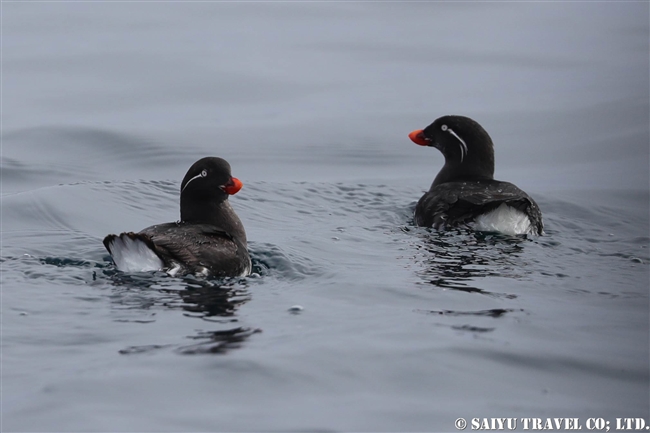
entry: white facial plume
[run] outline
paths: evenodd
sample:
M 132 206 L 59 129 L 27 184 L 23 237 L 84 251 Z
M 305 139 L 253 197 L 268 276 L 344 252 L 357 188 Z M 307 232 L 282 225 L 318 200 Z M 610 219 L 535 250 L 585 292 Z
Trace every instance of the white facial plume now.
M 205 177 L 208 175 L 207 170 L 204 169 L 200 174 L 195 176 L 188 180 L 188 181 L 185 185 L 181 191 L 182 193 L 186 187 L 194 180 L 198 178 Z
M 463 139 L 458 136 L 451 128 L 448 128 L 448 126 L 443 124 L 441 127 L 442 131 L 450 133 L 453 136 L 458 140 L 459 140 L 459 144 L 461 157 L 461 164 L 465 156 L 468 152 L 468 149 L 466 144 Z

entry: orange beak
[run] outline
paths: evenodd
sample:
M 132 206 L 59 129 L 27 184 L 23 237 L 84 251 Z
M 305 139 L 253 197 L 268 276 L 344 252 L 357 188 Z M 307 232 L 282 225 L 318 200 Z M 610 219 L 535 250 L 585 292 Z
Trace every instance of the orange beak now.
M 428 146 L 432 143 L 429 140 L 424 137 L 423 130 L 414 130 L 409 134 L 409 138 L 415 143 L 422 146 Z
M 243 187 L 243 184 L 239 179 L 232 177 L 229 182 L 221 187 L 221 189 L 225 192 L 230 195 L 234 195 L 235 194 Z

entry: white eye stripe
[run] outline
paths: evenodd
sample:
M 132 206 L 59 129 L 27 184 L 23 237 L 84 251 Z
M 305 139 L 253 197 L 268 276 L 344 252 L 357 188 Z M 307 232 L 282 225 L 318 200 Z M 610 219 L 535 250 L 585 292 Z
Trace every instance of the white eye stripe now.
M 461 156 L 461 162 L 463 161 L 464 157 L 468 152 L 468 149 L 466 144 L 463 139 L 458 136 L 451 128 L 449 128 L 445 125 L 443 125 L 443 131 L 445 131 L 449 133 L 459 140 L 460 144 L 459 144 Z
M 207 174 L 206 170 L 203 170 L 201 174 L 195 176 L 188 180 L 188 181 L 185 185 L 181 191 L 182 193 L 192 181 L 198 178 L 205 177 Z M 203 174 L 204 172 L 205 174 L 205 175 Z

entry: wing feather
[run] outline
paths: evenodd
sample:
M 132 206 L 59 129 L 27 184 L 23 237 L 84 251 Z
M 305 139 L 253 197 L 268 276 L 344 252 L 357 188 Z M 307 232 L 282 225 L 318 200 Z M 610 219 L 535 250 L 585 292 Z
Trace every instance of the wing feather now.
M 246 263 L 250 263 L 247 248 L 223 230 L 210 224 L 196 224 L 186 225 L 182 223 L 169 223 L 149 227 L 139 232 L 149 237 L 155 246 L 155 250 L 158 256 L 165 257 L 174 264 L 184 264 L 188 267 L 185 272 L 196 273 L 204 273 L 206 269 L 211 275 L 216 276 L 231 274 L 234 268 L 239 275 L 248 273 Z
M 528 215 L 532 225 L 538 234 L 543 234 L 543 226 L 541 212 L 538 206 L 530 196 L 512 183 L 493 180 L 480 180 L 482 181 L 450 182 L 435 186 L 420 199 L 417 205 L 414 218 L 416 225 L 441 229 L 454 227 L 470 222 L 477 216 L 495 209 L 504 203 Z

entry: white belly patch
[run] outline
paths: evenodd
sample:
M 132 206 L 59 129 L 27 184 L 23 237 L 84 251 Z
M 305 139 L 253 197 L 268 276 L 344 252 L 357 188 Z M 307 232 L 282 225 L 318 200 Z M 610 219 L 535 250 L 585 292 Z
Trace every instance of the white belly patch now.
M 509 235 L 533 234 L 530 220 L 526 214 L 504 203 L 498 207 L 491 211 L 481 215 L 475 218 L 473 229 L 477 231 L 498 232 Z

